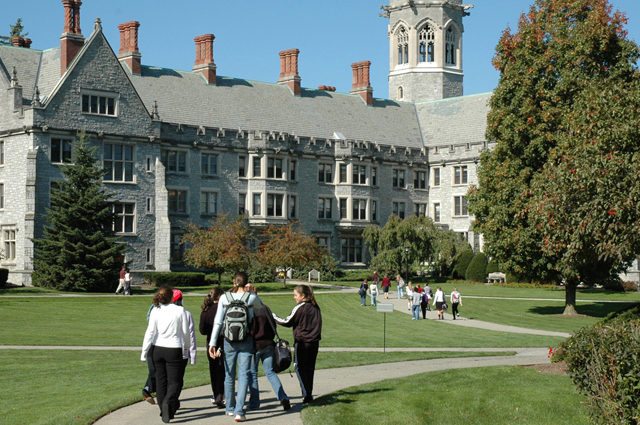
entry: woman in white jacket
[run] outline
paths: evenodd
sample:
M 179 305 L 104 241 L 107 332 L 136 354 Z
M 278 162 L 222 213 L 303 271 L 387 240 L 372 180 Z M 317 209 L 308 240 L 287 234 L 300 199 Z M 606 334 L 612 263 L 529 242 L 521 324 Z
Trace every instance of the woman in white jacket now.
M 156 371 L 156 390 L 158 403 L 163 422 L 168 423 L 174 416 L 178 408 L 178 398 L 182 381 L 183 359 L 188 357 L 193 348 L 190 336 L 188 320 L 183 307 L 172 304 L 173 292 L 171 288 L 160 288 L 154 296 L 153 303 L 157 308 L 152 309 L 142 347 L 141 360 L 145 361 L 150 347 L 154 345 L 153 358 Z
M 436 306 L 437 312 L 437 318 L 441 320 L 445 319 L 444 318 L 444 309 L 443 307 L 445 303 L 445 295 L 442 289 L 439 287 L 434 295 L 433 301 L 433 305 Z

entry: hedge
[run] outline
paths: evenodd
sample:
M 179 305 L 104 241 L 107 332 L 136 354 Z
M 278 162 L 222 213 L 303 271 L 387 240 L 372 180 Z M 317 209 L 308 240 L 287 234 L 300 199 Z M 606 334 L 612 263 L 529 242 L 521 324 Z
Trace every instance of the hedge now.
M 486 272 L 487 274 L 497 272 L 501 272 L 499 265 L 496 261 L 492 259 L 492 260 L 489 261 L 487 265 Z
M 570 376 L 580 391 L 587 395 L 590 413 L 594 423 L 604 425 L 640 424 L 640 307 L 635 308 L 612 319 L 606 320 L 591 327 L 579 330 L 570 338 L 562 343 L 554 360 L 566 360 Z
M 471 281 L 480 282 L 484 282 L 487 276 L 487 258 L 485 254 L 481 252 L 476 253 L 468 266 L 465 273 L 465 279 Z
M 9 270 L 5 268 L 0 268 L 0 288 L 4 288 L 6 285 L 8 280 Z
M 470 248 L 463 250 L 457 258 L 453 270 L 453 279 L 465 279 L 466 271 L 474 255 L 472 250 Z
M 143 274 L 144 282 L 159 287 L 164 286 L 177 287 L 200 286 L 204 286 L 210 284 L 205 279 L 205 274 L 197 272 L 148 272 Z

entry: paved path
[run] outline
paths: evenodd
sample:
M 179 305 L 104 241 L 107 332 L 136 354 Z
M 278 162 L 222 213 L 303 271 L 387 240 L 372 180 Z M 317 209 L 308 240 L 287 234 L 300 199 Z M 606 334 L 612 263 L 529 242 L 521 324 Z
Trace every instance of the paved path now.
M 314 396 L 318 397 L 350 387 L 390 379 L 405 377 L 420 373 L 464 368 L 515 365 L 548 364 L 546 349 L 526 349 L 511 357 L 486 357 L 413 361 L 332 369 L 316 370 Z M 250 411 L 247 415 L 247 422 L 252 424 L 277 425 L 302 425 L 300 389 L 296 377 L 282 372 L 280 378 L 286 391 L 291 398 L 293 408 L 288 412 L 284 412 L 275 398 L 270 386 L 264 377 L 260 378 L 262 407 L 257 411 Z M 202 386 L 183 391 L 181 398 L 181 407 L 172 423 L 187 423 L 195 425 L 204 425 L 229 424 L 233 423 L 232 418 L 224 415 L 224 411 L 212 407 L 209 400 L 211 396 L 210 386 Z M 140 402 L 111 413 L 98 420 L 95 425 L 151 425 L 162 424 L 157 406 L 152 406 L 145 402 Z

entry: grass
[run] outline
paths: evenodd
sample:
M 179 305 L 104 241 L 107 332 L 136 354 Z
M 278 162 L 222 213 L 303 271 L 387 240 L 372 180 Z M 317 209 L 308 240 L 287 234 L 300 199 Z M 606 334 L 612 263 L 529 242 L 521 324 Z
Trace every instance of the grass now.
M 87 297 L 59 298 L 34 297 L 16 298 L 0 298 L 0 341 L 5 345 L 79 345 L 140 346 L 146 325 L 146 314 L 152 297 Z M 533 347 L 557 345 L 562 338 L 497 332 L 453 326 L 435 321 L 411 321 L 410 316 L 398 312 L 386 315 L 386 344 L 390 347 Z M 356 294 L 319 294 L 317 298 L 323 313 L 323 337 L 321 345 L 327 347 L 383 347 L 383 314 L 375 312 L 374 308 L 361 308 Z M 291 295 L 264 295 L 264 300 L 278 314 L 286 316 L 294 305 Z M 201 297 L 185 297 L 185 305 L 194 315 L 196 323 L 199 319 Z M 283 338 L 291 340 L 291 332 L 287 329 L 280 333 Z M 204 345 L 204 336 L 198 335 L 198 345 Z
M 4 425 L 41 424 L 89 424 L 99 417 L 113 410 L 140 400 L 140 392 L 147 375 L 146 363 L 140 362 L 138 352 L 109 351 L 21 350 L 0 350 L 0 387 L 3 391 L 0 416 Z M 330 353 L 320 352 L 318 359 L 318 367 L 351 366 L 366 364 L 449 357 L 509 355 L 513 353 L 390 353 L 383 355 L 376 353 Z M 196 365 L 188 367 L 184 383 L 189 387 L 208 384 L 207 362 L 202 355 Z M 34 401 L 38 401 L 35 409 Z
M 578 394 L 567 376 L 543 374 L 532 369 L 517 367 L 486 368 L 457 370 L 416 375 L 408 378 L 389 380 L 347 389 L 318 399 L 317 403 L 303 410 L 303 420 L 306 425 L 342 424 L 347 425 L 356 423 L 421 425 L 426 424 L 505 425 L 538 425 L 543 424 L 566 425 L 577 425 L 589 423 L 582 405 L 584 398 Z

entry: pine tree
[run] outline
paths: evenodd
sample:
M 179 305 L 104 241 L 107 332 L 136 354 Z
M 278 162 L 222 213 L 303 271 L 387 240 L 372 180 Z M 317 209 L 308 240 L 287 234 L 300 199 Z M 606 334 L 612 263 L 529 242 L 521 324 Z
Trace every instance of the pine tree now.
M 87 144 L 85 134 L 80 134 L 73 147 L 73 164 L 62 166 L 65 178 L 51 194 L 51 206 L 47 214 L 43 237 L 34 241 L 35 249 L 34 272 L 32 278 L 34 285 L 69 291 L 113 291 L 117 282 L 119 266 L 116 262 L 118 257 L 122 256 L 124 247 L 112 231 L 114 217 L 105 192 L 101 185 L 102 171 L 96 164 L 93 150 Z

